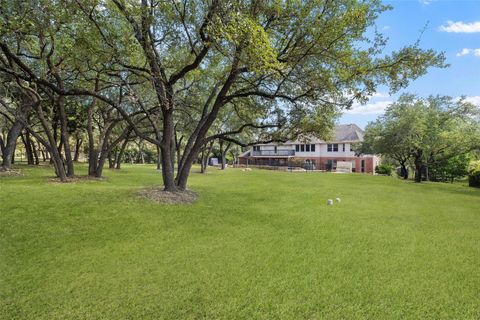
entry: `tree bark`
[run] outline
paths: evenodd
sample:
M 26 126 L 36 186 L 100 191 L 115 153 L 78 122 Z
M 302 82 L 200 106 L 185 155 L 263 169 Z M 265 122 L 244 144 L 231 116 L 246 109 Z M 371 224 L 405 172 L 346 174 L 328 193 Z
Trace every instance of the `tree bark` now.
M 398 161 L 400 162 L 401 170 L 401 177 L 405 180 L 409 179 L 408 178 L 408 171 L 406 166 L 406 162 L 404 161 Z
M 74 155 L 73 161 L 78 163 L 80 151 L 83 141 L 83 139 L 77 137 L 76 139 Z
M 128 142 L 129 138 L 127 133 L 127 136 L 123 142 L 121 146 L 120 150 L 117 155 L 116 162 L 116 169 L 120 169 L 121 168 L 121 164 L 124 153 L 127 145 L 129 141 Z
M 113 152 L 111 151 L 109 152 L 108 153 L 108 157 L 109 169 L 114 169 L 115 167 L 115 160 L 114 162 L 115 155 L 111 153 Z
M 7 135 L 7 139 L 4 150 L 2 164 L 0 168 L 0 171 L 5 171 L 10 170 L 13 162 L 14 155 L 16 144 L 16 142 L 22 131 L 24 126 L 20 120 L 16 120 L 13 124 L 9 131 Z
M 423 153 L 421 150 L 418 150 L 415 155 L 414 164 L 415 162 L 415 181 L 416 183 L 420 183 L 422 180 L 423 162 L 421 158 Z
M 63 95 L 59 95 L 57 102 L 57 105 L 59 109 L 60 120 L 61 128 L 60 127 L 61 133 L 61 139 L 63 143 L 65 160 L 67 168 L 67 176 L 71 178 L 74 174 L 74 167 L 69 140 L 69 135 L 67 125 L 67 118 L 65 108 L 65 98 Z
M 67 182 L 67 176 L 59 150 L 57 148 L 56 141 L 52 133 L 52 128 L 49 128 L 49 125 L 44 115 L 43 110 L 41 104 L 38 99 L 35 104 L 37 113 L 41 124 L 46 135 L 47 135 L 49 147 L 50 150 L 47 150 L 50 152 L 51 160 L 54 165 L 56 174 L 59 179 L 63 182 Z
M 214 142 L 214 140 L 213 140 L 207 145 L 204 146 L 206 147 L 202 149 L 201 164 L 201 173 L 206 173 L 208 168 L 208 163 L 209 157 L 213 148 Z
M 5 144 L 3 139 L 0 135 L 0 152 L 3 160 L 5 149 Z
M 35 163 L 32 146 L 31 139 L 29 132 L 27 131 L 24 136 L 23 134 L 20 135 L 23 143 L 24 143 L 26 153 L 27 161 L 28 165 L 34 165 Z
M 35 143 L 32 138 L 31 140 L 30 140 L 33 153 L 34 159 L 34 163 L 35 165 L 39 165 L 39 161 L 38 148 L 37 148 Z
M 157 170 L 161 170 L 161 150 L 159 146 L 156 146 L 157 152 L 157 161 L 156 168 Z
M 223 151 L 223 145 L 224 141 L 222 140 L 220 140 L 220 144 L 221 160 L 221 170 L 225 170 L 226 166 L 226 155 L 231 146 L 231 143 L 228 143 L 225 149 Z
M 177 185 L 175 182 L 174 173 L 174 169 L 172 161 L 172 141 L 174 141 L 174 129 L 173 108 L 167 109 L 162 109 L 163 119 L 163 124 L 162 139 L 160 147 L 161 151 L 162 176 L 164 184 L 164 190 L 167 191 L 174 192 L 178 191 Z

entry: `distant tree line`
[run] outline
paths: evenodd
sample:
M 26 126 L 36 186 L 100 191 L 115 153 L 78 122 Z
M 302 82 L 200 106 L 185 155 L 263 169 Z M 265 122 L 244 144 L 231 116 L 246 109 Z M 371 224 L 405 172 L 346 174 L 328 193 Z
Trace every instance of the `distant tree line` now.
M 404 179 L 408 179 L 408 165 L 414 169 L 414 180 L 419 183 L 423 180 L 438 181 L 452 181 L 456 178 L 467 176 L 469 163 L 478 158 L 480 149 L 480 106 L 468 102 L 463 99 L 456 99 L 445 96 L 431 96 L 427 98 L 421 98 L 414 95 L 404 94 L 394 103 L 389 106 L 384 114 L 366 127 L 364 141 L 355 148 L 357 153 L 363 153 L 380 154 L 389 162 L 400 166 L 400 174 Z

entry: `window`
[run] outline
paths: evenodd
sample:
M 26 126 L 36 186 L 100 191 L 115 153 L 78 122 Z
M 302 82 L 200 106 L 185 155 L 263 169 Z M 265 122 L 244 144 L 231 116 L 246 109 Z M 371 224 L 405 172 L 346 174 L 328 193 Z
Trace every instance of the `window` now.
M 260 151 L 260 146 L 253 146 L 253 151 Z
M 304 152 L 305 150 L 305 146 L 303 143 L 301 146 L 300 144 L 301 150 L 301 152 Z
M 327 144 L 327 152 L 337 152 L 338 150 L 338 144 Z
M 344 142 L 342 149 L 343 152 L 345 152 L 345 144 Z
M 310 152 L 310 144 L 306 144 L 305 146 L 306 152 Z
M 311 144 L 311 149 L 310 147 L 311 151 L 311 152 L 315 152 L 315 144 Z
M 300 146 L 301 145 L 297 144 L 295 146 L 295 151 L 298 152 L 300 151 Z
M 274 146 L 274 152 L 276 155 L 277 151 L 277 146 Z

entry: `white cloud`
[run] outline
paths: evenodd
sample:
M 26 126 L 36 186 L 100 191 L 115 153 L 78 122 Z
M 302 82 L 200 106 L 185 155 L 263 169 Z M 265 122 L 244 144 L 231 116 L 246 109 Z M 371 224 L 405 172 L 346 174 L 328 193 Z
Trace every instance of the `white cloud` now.
M 429 5 L 434 2 L 438 0 L 418 0 L 420 4 L 425 5 L 425 6 Z
M 379 101 L 365 104 L 365 105 L 358 104 L 354 104 L 350 110 L 346 110 L 344 114 L 359 115 L 371 115 L 380 114 L 384 113 L 385 109 L 394 101 L 386 100 L 382 100 L 384 101 Z
M 480 105 L 480 96 L 469 96 L 465 98 L 465 101 L 471 103 L 475 105 Z
M 388 25 L 384 26 L 382 28 L 383 31 L 386 31 L 390 29 L 391 27 Z
M 479 33 L 480 31 L 480 21 L 478 21 L 470 23 L 466 23 L 462 21 L 455 22 L 453 21 L 447 21 L 447 25 L 443 25 L 439 27 L 439 30 L 443 32 L 456 33 Z
M 457 53 L 457 55 L 458 57 L 465 56 L 472 54 L 477 57 L 480 57 L 480 48 L 476 49 L 463 48 L 461 52 Z

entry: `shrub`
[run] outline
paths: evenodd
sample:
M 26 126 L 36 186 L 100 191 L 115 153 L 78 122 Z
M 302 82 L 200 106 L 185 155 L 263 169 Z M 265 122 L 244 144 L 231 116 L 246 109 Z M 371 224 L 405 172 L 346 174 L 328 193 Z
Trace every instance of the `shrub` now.
M 456 179 L 465 177 L 468 173 L 468 167 L 470 160 L 469 154 L 462 154 L 442 162 L 436 163 L 428 167 L 429 180 L 439 182 L 452 182 Z
M 392 172 L 393 172 L 394 168 L 392 165 L 388 164 L 381 164 L 375 167 L 375 173 L 385 175 L 391 176 Z
M 468 171 L 469 181 L 469 186 L 474 187 L 479 187 L 480 189 L 480 160 L 476 161 L 474 161 L 470 163 Z

